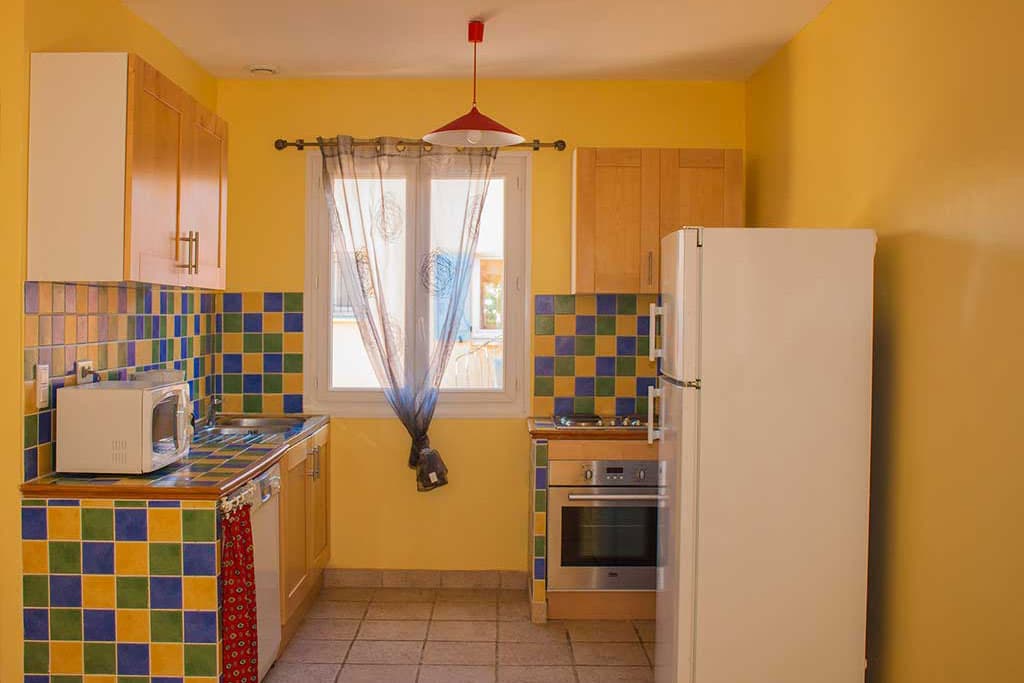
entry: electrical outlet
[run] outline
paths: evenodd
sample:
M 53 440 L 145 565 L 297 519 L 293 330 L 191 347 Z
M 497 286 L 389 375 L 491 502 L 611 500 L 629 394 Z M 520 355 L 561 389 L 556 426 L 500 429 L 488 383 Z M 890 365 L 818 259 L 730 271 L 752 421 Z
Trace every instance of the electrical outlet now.
M 92 377 L 94 373 L 94 362 L 91 360 L 77 360 L 75 363 L 75 374 L 79 381 L 87 380 L 92 381 Z
M 45 364 L 36 364 L 35 388 L 36 394 L 36 405 L 37 409 L 44 409 L 49 407 L 49 399 L 50 379 L 49 366 Z

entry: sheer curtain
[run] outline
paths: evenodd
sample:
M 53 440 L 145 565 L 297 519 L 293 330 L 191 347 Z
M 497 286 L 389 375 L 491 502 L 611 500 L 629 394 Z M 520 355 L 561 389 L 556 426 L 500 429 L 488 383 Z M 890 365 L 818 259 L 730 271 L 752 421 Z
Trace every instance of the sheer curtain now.
M 439 395 L 439 388 L 462 318 L 470 283 L 482 212 L 497 148 L 452 148 L 424 145 L 407 145 L 394 138 L 380 138 L 370 144 L 356 144 L 350 136 L 338 136 L 336 145 L 322 144 L 324 192 L 329 214 L 333 261 L 349 298 L 366 352 L 388 402 L 412 438 L 408 465 L 416 470 L 417 488 L 423 492 L 447 484 L 447 469 L 439 453 L 430 447 L 428 431 Z M 442 185 L 449 207 L 452 192 L 457 192 L 459 211 L 432 211 L 431 199 Z

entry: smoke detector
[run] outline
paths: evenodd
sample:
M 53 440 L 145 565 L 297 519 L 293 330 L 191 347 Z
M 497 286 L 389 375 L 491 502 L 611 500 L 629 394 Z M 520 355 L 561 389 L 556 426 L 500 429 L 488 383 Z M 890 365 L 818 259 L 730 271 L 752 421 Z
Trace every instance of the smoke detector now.
M 252 64 L 247 66 L 248 71 L 253 75 L 258 77 L 263 76 L 272 76 L 278 74 L 278 69 L 276 66 L 264 64 Z

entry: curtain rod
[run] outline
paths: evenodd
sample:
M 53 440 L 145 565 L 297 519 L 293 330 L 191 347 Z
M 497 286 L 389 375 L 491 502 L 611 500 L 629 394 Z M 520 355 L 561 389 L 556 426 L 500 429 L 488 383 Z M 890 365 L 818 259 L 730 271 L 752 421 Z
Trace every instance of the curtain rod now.
M 306 147 L 336 146 L 337 142 L 333 138 L 322 141 L 308 141 L 301 138 L 291 141 L 280 138 L 275 140 L 274 147 L 280 151 L 292 147 L 301 152 Z M 561 139 L 550 142 L 545 142 L 535 139 L 533 141 L 507 146 L 511 148 L 525 148 L 537 151 L 543 148 L 550 148 L 560 151 L 566 150 L 566 142 Z M 429 147 L 432 145 L 421 140 L 399 140 L 397 144 L 408 146 L 425 146 Z M 374 139 L 354 139 L 353 142 L 358 146 L 376 145 L 378 141 Z

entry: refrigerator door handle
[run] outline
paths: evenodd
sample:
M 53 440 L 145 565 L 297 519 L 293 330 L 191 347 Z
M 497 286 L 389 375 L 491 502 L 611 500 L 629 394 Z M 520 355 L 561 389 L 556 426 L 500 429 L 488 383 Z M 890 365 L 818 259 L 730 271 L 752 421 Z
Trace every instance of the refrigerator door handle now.
M 656 348 L 656 317 L 664 314 L 664 307 L 658 306 L 651 302 L 649 310 L 649 360 L 653 362 L 657 359 L 663 357 L 664 353 L 663 349 Z
M 661 439 L 662 435 L 662 431 L 655 428 L 655 412 L 654 407 L 656 398 L 660 397 L 662 393 L 662 389 L 652 386 L 648 386 L 647 417 L 647 440 L 648 444 L 653 444 L 655 440 Z

